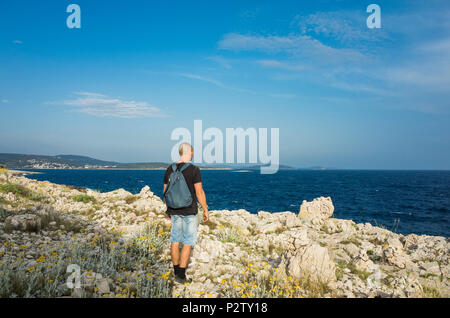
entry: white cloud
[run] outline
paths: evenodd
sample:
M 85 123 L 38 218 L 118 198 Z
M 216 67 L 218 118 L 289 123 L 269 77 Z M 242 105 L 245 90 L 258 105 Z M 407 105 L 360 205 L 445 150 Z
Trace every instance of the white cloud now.
M 322 42 L 307 35 L 290 35 L 284 36 L 266 35 L 246 35 L 234 33 L 230 33 L 225 35 L 218 45 L 220 49 L 239 51 L 261 51 L 270 54 L 284 53 L 295 57 L 299 57 L 318 62 L 324 65 L 329 64 L 338 64 L 348 62 L 359 62 L 368 61 L 369 57 L 354 49 L 341 48 L 337 49 L 323 44 Z
M 14 44 L 23 44 L 23 42 L 19 40 L 15 40 L 11 42 Z
M 134 118 L 143 117 L 167 117 L 167 115 L 163 114 L 160 109 L 145 102 L 142 102 L 130 100 L 125 100 L 118 98 L 112 98 L 102 94 L 87 92 L 74 92 L 78 97 L 74 99 L 70 99 L 59 102 L 47 102 L 47 104 L 61 104 L 67 106 L 74 107 L 74 111 L 80 112 L 100 117 Z
M 319 35 L 331 38 L 347 45 L 350 44 L 354 44 L 362 40 L 366 42 L 378 41 L 382 39 L 387 39 L 388 35 L 384 29 L 379 29 L 374 32 L 370 29 L 366 27 L 366 20 L 368 16 L 365 12 L 365 10 L 357 11 L 353 11 L 339 10 L 341 11 L 323 12 L 318 12 L 304 16 L 298 14 L 291 23 L 291 25 L 298 29 L 302 34 L 312 34 Z

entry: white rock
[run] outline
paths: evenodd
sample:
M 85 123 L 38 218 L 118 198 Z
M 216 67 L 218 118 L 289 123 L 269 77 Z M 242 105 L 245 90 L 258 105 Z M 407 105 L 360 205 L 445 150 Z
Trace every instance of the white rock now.
M 150 187 L 147 185 L 143 187 L 140 192 L 139 195 L 141 198 L 146 199 L 153 198 L 154 194 L 151 190 L 150 192 Z
M 103 278 L 98 280 L 97 279 L 95 287 L 98 288 L 98 293 L 103 294 L 110 293 L 110 288 L 109 283 L 107 278 Z
M 287 228 L 298 227 L 303 225 L 303 223 L 294 213 L 291 213 L 287 214 L 285 222 Z
M 327 249 L 317 244 L 314 243 L 300 248 L 293 256 L 288 259 L 283 259 L 281 264 L 286 264 L 286 273 L 294 278 L 298 280 L 303 279 L 310 279 L 311 281 L 329 284 L 336 281 L 335 270 L 335 265 L 330 257 Z
M 5 224 L 6 228 L 9 228 L 13 230 L 28 231 L 40 231 L 41 227 L 41 220 L 39 216 L 32 214 L 24 214 L 20 215 L 10 216 L 5 219 Z
M 309 202 L 305 200 L 301 204 L 298 216 L 302 218 L 313 220 L 323 220 L 332 216 L 334 211 L 334 206 L 330 197 L 320 197 L 313 200 L 313 201 Z

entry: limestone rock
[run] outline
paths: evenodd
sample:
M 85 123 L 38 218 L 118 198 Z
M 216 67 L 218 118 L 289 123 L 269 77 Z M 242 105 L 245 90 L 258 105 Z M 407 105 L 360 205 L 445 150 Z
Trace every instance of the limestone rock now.
M 301 204 L 298 216 L 301 218 L 312 220 L 323 220 L 328 218 L 332 216 L 334 211 L 334 206 L 330 197 L 321 197 L 313 199 L 313 201 L 309 202 L 305 200 Z
M 286 217 L 285 222 L 287 228 L 289 228 L 298 227 L 303 225 L 302 221 L 293 213 L 289 213 Z
M 371 272 L 375 271 L 374 264 L 367 254 L 366 251 L 360 250 L 358 255 L 352 262 L 356 269 L 360 271 Z
M 392 238 L 388 240 L 387 245 L 383 251 L 383 256 L 385 261 L 389 264 L 403 269 L 408 265 L 412 263 L 408 256 L 404 251 L 401 243 L 398 238 Z
M 102 278 L 98 280 L 97 280 L 95 284 L 95 286 L 98 290 L 98 293 L 103 294 L 110 293 L 110 288 L 109 283 L 107 278 Z
M 441 274 L 440 268 L 438 263 L 436 262 L 425 262 L 419 267 L 421 267 L 421 271 L 420 273 L 421 275 L 430 274 L 438 276 L 442 275 Z
M 354 258 L 358 256 L 359 252 L 359 248 L 353 243 L 350 243 L 345 245 L 344 249 L 351 258 Z
M 151 190 L 150 192 L 150 187 L 147 185 L 141 189 L 141 190 L 139 194 L 139 198 L 140 197 L 144 199 L 148 199 L 153 198 L 154 194 Z
M 423 297 L 423 288 L 421 284 L 419 283 L 417 279 L 410 279 L 407 284 L 406 288 L 405 289 L 405 295 L 408 297 L 412 298 L 416 298 Z
M 5 226 L 7 229 L 25 231 L 40 231 L 41 227 L 41 220 L 39 216 L 32 214 L 21 214 L 23 215 L 19 215 L 11 216 L 7 217 L 5 221 Z
M 282 263 L 286 265 L 286 273 L 297 280 L 306 279 L 310 279 L 311 282 L 328 284 L 336 281 L 335 270 L 335 265 L 330 256 L 327 249 L 317 244 L 313 243 L 298 249 L 294 255 L 288 259 L 283 259 Z
M 281 228 L 283 226 L 278 222 L 271 222 L 264 224 L 259 227 L 259 231 L 262 233 L 267 233 L 274 232 Z

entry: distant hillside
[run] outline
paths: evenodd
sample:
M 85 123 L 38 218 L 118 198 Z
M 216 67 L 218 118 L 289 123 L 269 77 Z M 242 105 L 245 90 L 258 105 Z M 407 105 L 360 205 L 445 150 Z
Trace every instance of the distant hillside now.
M 112 161 L 106 161 L 93 158 L 87 156 L 73 155 L 57 155 L 53 156 L 7 153 L 0 153 L 0 165 L 3 165 L 10 169 L 163 169 L 167 168 L 170 163 L 158 162 L 149 162 L 123 163 Z M 203 164 L 201 165 L 195 164 L 203 169 L 240 169 L 259 170 L 262 165 L 248 164 Z M 278 170 L 294 170 L 298 169 L 285 165 L 280 165 Z
M 158 169 L 162 168 L 166 169 L 169 165 L 169 163 L 159 162 L 146 162 L 148 163 L 142 162 L 144 163 L 121 163 L 117 164 L 116 168 L 127 169 Z
M 6 153 L 0 153 L 0 163 L 10 169 L 84 169 L 82 168 L 90 169 L 94 168 L 111 169 L 117 168 L 126 169 L 148 169 L 167 168 L 168 163 L 157 162 L 141 163 L 122 163 L 111 161 L 105 161 L 85 156 L 73 155 L 58 155 L 52 156 Z
M 115 165 L 120 164 L 120 163 L 112 161 L 105 161 L 88 157 L 87 156 L 73 155 L 58 155 L 53 157 L 56 157 L 54 158 L 62 159 L 71 163 L 75 165 L 81 166 L 88 165 L 103 165 L 101 166 L 110 165 Z

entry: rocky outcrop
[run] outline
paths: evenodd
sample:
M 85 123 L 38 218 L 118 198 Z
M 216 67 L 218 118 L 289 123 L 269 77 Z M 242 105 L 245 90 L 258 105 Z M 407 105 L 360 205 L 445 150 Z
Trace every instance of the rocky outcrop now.
M 172 296 L 177 297 L 244 297 L 239 292 L 256 282 L 261 285 L 274 283 L 275 277 L 280 276 L 279 286 L 287 284 L 286 290 L 298 290 L 294 297 L 450 297 L 449 239 L 445 237 L 412 234 L 402 235 L 371 224 L 333 218 L 334 208 L 331 198 L 319 197 L 310 202 L 303 201 L 298 214 L 289 211 L 273 213 L 263 211 L 253 214 L 243 209 L 233 210 L 211 210 L 209 223 L 199 223 L 197 241 L 186 273 L 194 281 L 188 285 L 173 284 Z M 27 179 L 22 176 L 0 175 L 0 183 L 12 183 L 27 188 L 32 195 L 24 197 L 17 193 L 0 192 L 0 264 L 14 264 L 19 256 L 25 267 L 31 269 L 39 263 L 43 254 L 63 255 L 65 247 L 72 246 L 76 236 L 95 249 L 101 243 L 124 245 L 149 225 L 159 227 L 159 231 L 152 234 L 156 237 L 167 237 L 164 241 L 158 243 L 162 252 L 158 254 L 156 268 L 171 268 L 169 234 L 171 221 L 166 218 L 164 202 L 152 192 L 149 186 L 144 186 L 137 195 L 121 189 L 103 193 L 96 191 Z M 83 272 L 84 284 L 81 290 L 73 290 L 72 296 L 85 295 L 84 290 L 97 297 L 121 297 L 124 290 L 133 290 L 137 285 L 128 278 L 145 274 L 134 264 L 129 263 L 126 271 L 119 269 L 113 274 L 109 265 L 105 271 L 110 277 L 98 277 L 95 273 Z M 280 290 L 272 288 L 269 297 L 284 297 Z M 317 294 L 307 289 L 315 286 L 327 286 Z M 73 198 L 87 196 L 86 201 L 79 202 Z
M 334 206 L 330 197 L 319 197 L 310 202 L 304 200 L 301 205 L 298 215 L 301 218 L 309 220 L 313 222 L 320 222 L 332 216 L 334 211 Z

